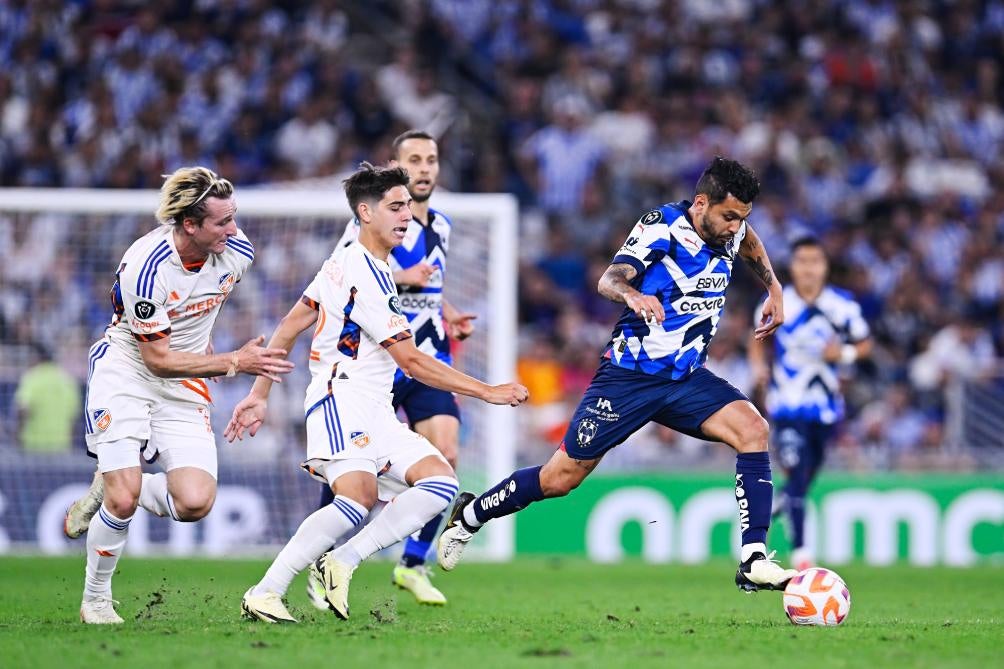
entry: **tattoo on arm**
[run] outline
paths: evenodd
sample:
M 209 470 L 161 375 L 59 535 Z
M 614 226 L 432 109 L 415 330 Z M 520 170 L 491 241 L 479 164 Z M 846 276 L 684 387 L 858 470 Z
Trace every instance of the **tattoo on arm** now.
M 773 283 L 773 274 L 770 269 L 766 267 L 761 257 L 759 255 L 755 257 L 744 257 L 744 259 L 748 265 L 761 280 L 767 288 L 770 288 Z
M 774 281 L 773 272 L 768 268 L 764 262 L 766 255 L 764 249 L 755 235 L 748 233 L 744 239 L 740 249 L 740 254 L 751 269 L 757 275 L 767 288 L 771 287 Z
M 625 301 L 623 295 L 626 290 L 631 288 L 630 282 L 637 276 L 637 270 L 630 265 L 623 263 L 617 263 L 608 267 L 599 281 L 598 292 L 603 296 L 613 301 L 622 303 Z

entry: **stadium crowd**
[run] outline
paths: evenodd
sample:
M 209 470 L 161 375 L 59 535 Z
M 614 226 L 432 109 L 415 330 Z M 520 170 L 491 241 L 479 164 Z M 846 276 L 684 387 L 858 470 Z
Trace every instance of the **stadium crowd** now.
M 520 376 L 531 389 L 534 448 L 552 444 L 589 379 L 619 308 L 596 295 L 596 281 L 633 222 L 654 204 L 689 197 L 698 174 L 713 154 L 727 155 L 756 166 L 764 188 L 750 218 L 778 266 L 784 266 L 788 241 L 808 232 L 821 238 L 832 260 L 833 281 L 853 292 L 864 308 L 877 342 L 873 358 L 848 371 L 849 418 L 836 451 L 848 466 L 950 466 L 944 390 L 949 379 L 994 374 L 1004 347 L 1004 2 L 997 0 L 809 0 L 792 4 L 759 0 L 372 0 L 366 3 L 245 0 L 181 0 L 153 3 L 104 0 L 10 0 L 0 5 L 0 186 L 158 188 L 162 175 L 184 164 L 207 164 L 243 187 L 341 175 L 363 159 L 379 162 L 389 158 L 389 139 L 407 127 L 425 128 L 441 138 L 442 186 L 459 192 L 512 192 L 521 200 Z M 107 319 L 108 277 L 127 242 L 153 221 L 16 217 L 0 215 L 0 422 L 14 421 L 16 382 L 30 361 L 50 353 L 79 380 L 86 376 L 84 351 Z M 318 230 L 267 232 L 256 244 L 281 248 L 238 293 L 251 329 L 269 327 L 302 288 L 299 268 L 318 264 L 328 242 Z M 747 273 L 735 281 L 709 364 L 746 390 L 754 392 L 744 352 L 761 286 Z M 626 466 L 657 462 L 668 452 L 701 454 L 703 447 L 655 430 L 634 449 L 619 449 Z

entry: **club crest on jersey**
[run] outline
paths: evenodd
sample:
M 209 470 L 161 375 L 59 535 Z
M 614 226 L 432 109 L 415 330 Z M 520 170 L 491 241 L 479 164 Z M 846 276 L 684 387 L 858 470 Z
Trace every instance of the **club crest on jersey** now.
M 135 312 L 138 318 L 145 320 L 151 318 L 154 314 L 156 310 L 155 305 L 147 301 L 138 301 L 135 306 Z
M 639 219 L 639 223 L 645 225 L 649 225 L 660 222 L 663 218 L 663 214 L 661 210 L 652 210 L 644 215 Z
M 577 441 L 580 446 L 586 446 L 592 441 L 596 434 L 598 428 L 596 423 L 588 419 L 583 419 L 579 424 L 577 428 Z
M 400 303 L 399 297 L 396 295 L 392 295 L 388 301 L 388 306 L 390 310 L 394 313 L 398 315 L 403 315 Z
M 99 430 L 104 431 L 108 428 L 112 420 L 112 416 L 108 410 L 103 408 L 92 411 L 92 415 L 95 425 Z
M 367 432 L 353 431 L 350 435 L 350 439 L 354 445 L 361 449 L 370 444 L 370 438 Z
M 233 288 L 235 281 L 233 273 L 228 272 L 219 277 L 218 283 L 219 289 L 223 294 L 229 294 Z

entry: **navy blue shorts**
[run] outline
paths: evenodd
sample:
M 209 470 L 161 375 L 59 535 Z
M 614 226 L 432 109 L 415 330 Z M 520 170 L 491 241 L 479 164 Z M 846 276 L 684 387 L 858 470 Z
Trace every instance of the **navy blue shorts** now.
M 804 467 L 806 476 L 811 480 L 824 461 L 826 447 L 833 433 L 834 426 L 816 421 L 806 420 L 776 419 L 773 424 L 774 436 L 772 441 L 778 452 L 778 459 L 783 469 L 790 472 Z
M 459 407 L 453 393 L 433 388 L 408 377 L 403 377 L 394 383 L 392 404 L 395 410 L 402 406 L 408 419 L 409 425 L 413 426 L 418 422 L 437 415 L 448 415 L 460 419 Z
M 594 459 L 623 442 L 632 434 L 648 423 L 653 421 L 682 433 L 703 439 L 700 425 L 717 411 L 732 402 L 748 399 L 741 391 L 702 367 L 683 380 L 673 380 L 619 367 L 604 358 L 575 412 L 561 446 L 573 459 Z

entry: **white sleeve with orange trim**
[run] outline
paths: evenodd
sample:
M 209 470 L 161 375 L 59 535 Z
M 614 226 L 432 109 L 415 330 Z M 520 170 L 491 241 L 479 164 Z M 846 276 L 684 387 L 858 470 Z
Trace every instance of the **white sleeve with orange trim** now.
M 170 336 L 171 324 L 166 304 L 169 291 L 164 280 L 164 272 L 159 271 L 161 265 L 168 261 L 168 256 L 155 251 L 139 261 L 127 263 L 119 275 L 119 285 L 124 311 L 121 317 L 127 324 L 134 337 L 139 341 L 147 342 Z

